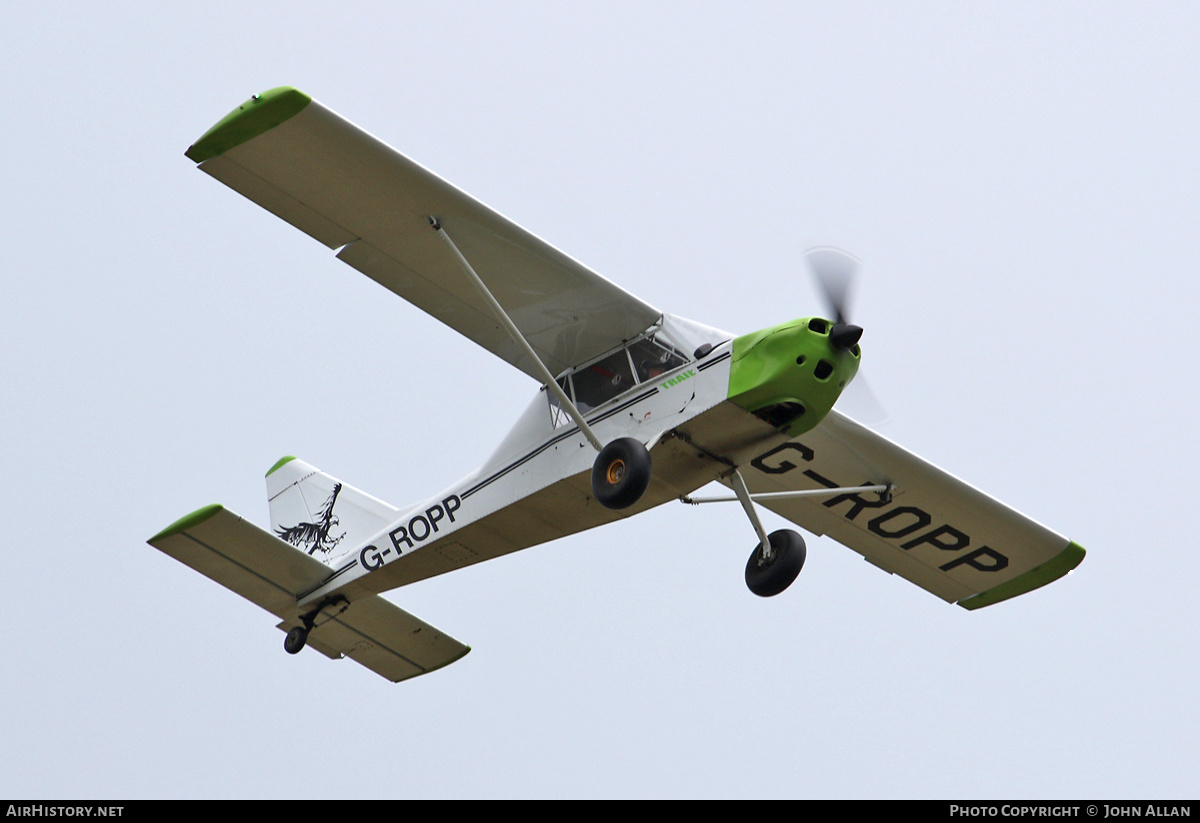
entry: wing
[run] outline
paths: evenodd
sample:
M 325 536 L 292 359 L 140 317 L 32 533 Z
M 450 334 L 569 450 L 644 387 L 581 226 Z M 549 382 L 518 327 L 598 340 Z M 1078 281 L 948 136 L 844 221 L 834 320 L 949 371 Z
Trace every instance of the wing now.
M 148 543 L 281 618 L 280 629 L 300 625 L 297 596 L 314 588 L 330 575 L 325 565 L 216 504 L 194 512 L 151 538 Z M 376 595 L 354 599 L 345 609 L 327 618 L 318 618 L 307 643 L 332 659 L 347 656 L 394 682 L 427 673 L 462 658 L 470 648 Z
M 296 90 L 285 86 L 254 97 L 218 123 L 186 152 L 204 171 L 333 249 L 340 248 L 337 257 L 535 378 L 541 380 L 431 228 L 426 217 L 435 215 L 553 374 L 605 353 L 650 327 L 662 314 Z
M 826 535 L 864 555 L 868 561 L 966 609 L 980 608 L 1028 592 L 1063 576 L 1083 561 L 1084 549 L 835 411 L 811 432 L 757 456 L 743 472 L 751 493 L 827 488 L 890 483 L 896 487 L 890 501 L 874 493 L 841 494 L 831 497 L 763 500 L 757 502 L 815 534 Z

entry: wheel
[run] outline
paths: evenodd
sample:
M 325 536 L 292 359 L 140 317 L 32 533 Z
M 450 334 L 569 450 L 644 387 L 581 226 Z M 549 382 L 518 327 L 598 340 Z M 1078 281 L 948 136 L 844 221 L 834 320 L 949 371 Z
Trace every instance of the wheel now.
M 745 574 L 746 583 L 752 593 L 762 597 L 769 597 L 781 593 L 795 580 L 802 568 L 806 558 L 806 545 L 801 535 L 791 530 L 780 530 L 768 535 L 773 555 L 771 561 L 764 564 L 761 543 L 756 546 L 747 563 Z
M 298 626 L 289 630 L 285 638 L 284 647 L 289 654 L 296 654 L 300 652 L 306 644 L 309 630 L 302 626 Z
M 652 470 L 651 457 L 642 443 L 632 438 L 619 438 L 606 445 L 594 462 L 591 478 L 593 494 L 602 505 L 611 509 L 624 509 L 638 501 L 648 487 Z

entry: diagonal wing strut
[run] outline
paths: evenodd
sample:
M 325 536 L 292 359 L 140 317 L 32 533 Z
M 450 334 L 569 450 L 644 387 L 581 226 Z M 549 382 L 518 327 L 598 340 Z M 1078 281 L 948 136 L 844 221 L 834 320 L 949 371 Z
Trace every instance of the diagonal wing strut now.
M 480 293 L 512 338 L 523 350 L 525 354 L 533 363 L 548 391 L 556 397 L 563 408 L 578 426 L 580 430 L 599 453 L 604 447 L 571 399 L 566 394 L 532 347 L 444 229 L 436 217 L 430 215 L 427 219 L 440 238 L 448 244 L 464 273 Z
M 866 492 L 876 492 L 882 494 L 889 494 L 895 490 L 895 485 L 869 485 L 777 492 L 753 493 L 746 492 L 750 500 L 769 500 L 828 496 Z M 731 502 L 742 499 L 740 494 L 736 496 L 728 496 L 695 498 L 685 495 L 680 497 L 680 501 L 694 506 L 702 503 L 725 502 Z M 741 473 L 737 473 L 739 480 Z

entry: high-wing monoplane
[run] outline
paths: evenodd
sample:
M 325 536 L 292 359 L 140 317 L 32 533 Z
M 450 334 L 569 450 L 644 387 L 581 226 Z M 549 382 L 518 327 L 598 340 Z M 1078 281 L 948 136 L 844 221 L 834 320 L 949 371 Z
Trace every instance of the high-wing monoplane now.
M 661 311 L 628 293 L 293 88 L 283 87 L 252 97 L 209 130 L 185 153 L 200 169 L 328 246 L 343 261 L 529 375 L 541 385 L 526 410 L 492 456 L 462 481 L 398 509 L 291 456 L 280 460 L 266 473 L 271 529 L 262 529 L 217 504 L 197 510 L 152 537 L 149 543 L 275 614 L 290 654 L 309 646 L 332 658 L 350 657 L 394 682 L 423 674 L 460 659 L 469 648 L 383 599 L 381 592 L 633 515 L 667 502 L 739 501 L 758 540 L 746 565 L 746 582 L 755 595 L 775 596 L 791 585 L 805 561 L 805 541 L 792 529 L 766 533 L 755 506 L 764 506 L 814 534 L 830 536 L 878 566 L 966 609 L 978 609 L 1030 591 L 1065 575 L 1083 560 L 1084 549 L 910 453 L 833 408 L 860 368 L 862 330 L 844 316 L 851 257 L 827 249 L 808 256 L 831 301 L 830 317 L 806 317 L 738 336 Z M 716 480 L 733 494 L 696 499 L 692 494 Z

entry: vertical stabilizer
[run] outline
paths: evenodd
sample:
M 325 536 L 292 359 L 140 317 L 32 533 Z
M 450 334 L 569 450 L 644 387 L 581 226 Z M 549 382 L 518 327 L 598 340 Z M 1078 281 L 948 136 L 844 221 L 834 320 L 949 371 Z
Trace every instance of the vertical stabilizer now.
M 266 481 L 272 533 L 309 555 L 329 565 L 396 519 L 399 510 L 339 480 L 294 457 L 285 457 L 275 464 L 267 474 Z

